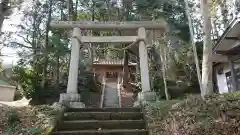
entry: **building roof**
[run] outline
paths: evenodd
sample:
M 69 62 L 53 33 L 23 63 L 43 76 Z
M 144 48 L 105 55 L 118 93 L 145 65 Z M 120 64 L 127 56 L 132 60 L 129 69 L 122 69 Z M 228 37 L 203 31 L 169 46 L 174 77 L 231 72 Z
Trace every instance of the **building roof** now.
M 221 63 L 224 62 L 228 62 L 228 58 L 227 58 L 226 54 L 232 54 L 232 55 L 236 53 L 238 54 L 239 53 L 240 37 L 240 18 L 235 18 L 229 25 L 219 39 L 218 39 L 216 44 L 212 47 L 213 54 L 212 58 L 213 62 Z M 236 62 L 238 62 L 237 60 Z
M 3 88 L 16 88 L 16 87 L 5 81 L 1 80 L 0 81 L 0 91 L 2 87 Z
M 13 86 L 7 82 L 6 82 L 2 80 L 0 80 L 0 85 Z
M 225 50 L 229 49 L 229 50 L 235 46 L 231 46 L 231 44 L 233 44 L 237 41 L 235 40 L 239 40 L 237 36 L 239 36 L 240 32 L 240 18 L 235 18 L 229 25 L 226 29 L 222 35 L 218 40 L 216 44 L 214 45 L 212 50 L 214 51 L 212 52 L 216 52 L 218 50 Z
M 110 60 L 106 59 L 97 59 L 92 63 L 95 65 L 123 65 L 124 63 L 124 61 L 120 59 L 108 59 Z M 128 66 L 129 65 L 130 66 L 134 66 L 138 64 L 135 63 L 129 62 Z

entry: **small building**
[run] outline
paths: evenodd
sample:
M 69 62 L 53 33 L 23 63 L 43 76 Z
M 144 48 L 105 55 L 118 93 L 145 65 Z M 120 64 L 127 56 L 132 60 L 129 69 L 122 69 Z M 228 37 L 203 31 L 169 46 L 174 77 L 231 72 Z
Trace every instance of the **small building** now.
M 97 75 L 99 80 L 101 81 L 101 80 L 104 76 L 107 79 L 121 79 L 123 76 L 123 60 L 119 59 L 109 59 L 111 60 L 104 59 L 98 59 L 93 62 L 93 72 Z M 128 65 L 129 72 L 130 72 L 133 80 L 132 81 L 136 80 L 133 78 L 136 71 L 136 63 L 129 62 Z
M 137 63 L 128 62 L 127 72 L 127 80 L 124 80 L 128 83 L 123 88 L 123 82 L 124 60 L 114 59 L 109 59 L 111 60 L 105 59 L 98 59 L 93 62 L 93 70 L 94 74 L 98 77 L 98 80 L 104 84 L 105 84 L 104 88 L 102 89 L 102 93 L 106 99 L 101 99 L 102 101 L 100 102 L 106 102 L 106 104 L 102 106 L 109 107 L 115 106 L 122 107 L 130 107 L 132 106 L 134 101 L 133 96 L 133 88 L 132 88 L 130 83 L 135 81 L 136 67 Z M 108 104 L 109 106 L 105 105 Z M 100 103 L 103 104 L 105 103 Z
M 214 76 L 216 81 L 216 85 L 219 92 L 220 93 L 225 93 L 233 91 L 240 90 L 240 19 L 236 19 L 231 22 L 229 26 L 224 32 L 213 48 L 213 63 L 214 61 L 213 68 Z
M 2 80 L 0 80 L 0 101 L 12 101 L 14 100 L 15 90 L 16 92 L 16 87 Z

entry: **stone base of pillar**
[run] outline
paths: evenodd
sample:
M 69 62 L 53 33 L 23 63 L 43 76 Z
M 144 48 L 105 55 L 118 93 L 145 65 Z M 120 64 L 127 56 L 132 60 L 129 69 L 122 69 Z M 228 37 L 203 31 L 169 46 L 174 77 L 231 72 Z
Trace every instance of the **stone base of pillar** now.
M 61 92 L 60 97 L 59 103 L 69 108 L 85 108 L 85 104 L 81 102 L 81 98 L 80 94 L 76 93 L 62 93 Z
M 138 93 L 137 101 L 135 101 L 133 106 L 135 107 L 139 107 L 144 106 L 148 103 L 155 102 L 157 99 L 156 93 L 152 91 L 148 91 L 146 92 L 142 92 Z

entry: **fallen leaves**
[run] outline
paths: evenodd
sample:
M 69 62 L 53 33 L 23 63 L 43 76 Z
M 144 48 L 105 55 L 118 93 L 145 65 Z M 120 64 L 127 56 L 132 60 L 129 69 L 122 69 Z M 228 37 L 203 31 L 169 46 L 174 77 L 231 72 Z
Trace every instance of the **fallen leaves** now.
M 189 96 L 183 100 L 162 101 L 157 103 L 151 104 L 146 108 L 147 116 L 150 130 L 152 135 L 204 135 L 239 135 L 240 133 L 240 92 L 231 93 L 219 95 L 213 95 L 205 98 L 207 100 L 202 100 L 201 98 L 194 96 Z
M 46 105 L 36 106 L 15 107 L 0 104 L 0 133 L 1 135 L 6 133 L 9 134 L 14 135 L 12 134 L 21 135 L 19 134 L 26 135 L 34 135 L 39 134 L 39 135 L 43 134 L 44 130 L 48 130 L 46 129 L 49 128 L 50 124 L 49 126 L 48 120 L 56 114 L 57 114 L 56 110 Z M 7 118 L 10 110 L 16 110 L 17 114 L 20 118 L 20 120 L 16 125 L 12 126 L 9 125 L 7 121 Z

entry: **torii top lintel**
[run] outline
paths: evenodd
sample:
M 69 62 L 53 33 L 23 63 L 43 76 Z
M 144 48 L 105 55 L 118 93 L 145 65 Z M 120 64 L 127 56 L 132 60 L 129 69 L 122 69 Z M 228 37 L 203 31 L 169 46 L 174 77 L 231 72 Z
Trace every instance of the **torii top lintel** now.
M 158 29 L 165 30 L 166 28 L 166 23 L 163 21 L 127 21 L 123 22 L 117 21 L 54 21 L 50 23 L 50 26 L 54 28 L 61 28 L 70 29 L 75 27 L 79 27 L 79 28 L 92 30 L 93 29 L 130 29 L 137 29 L 141 27 L 143 27 L 146 29 Z

